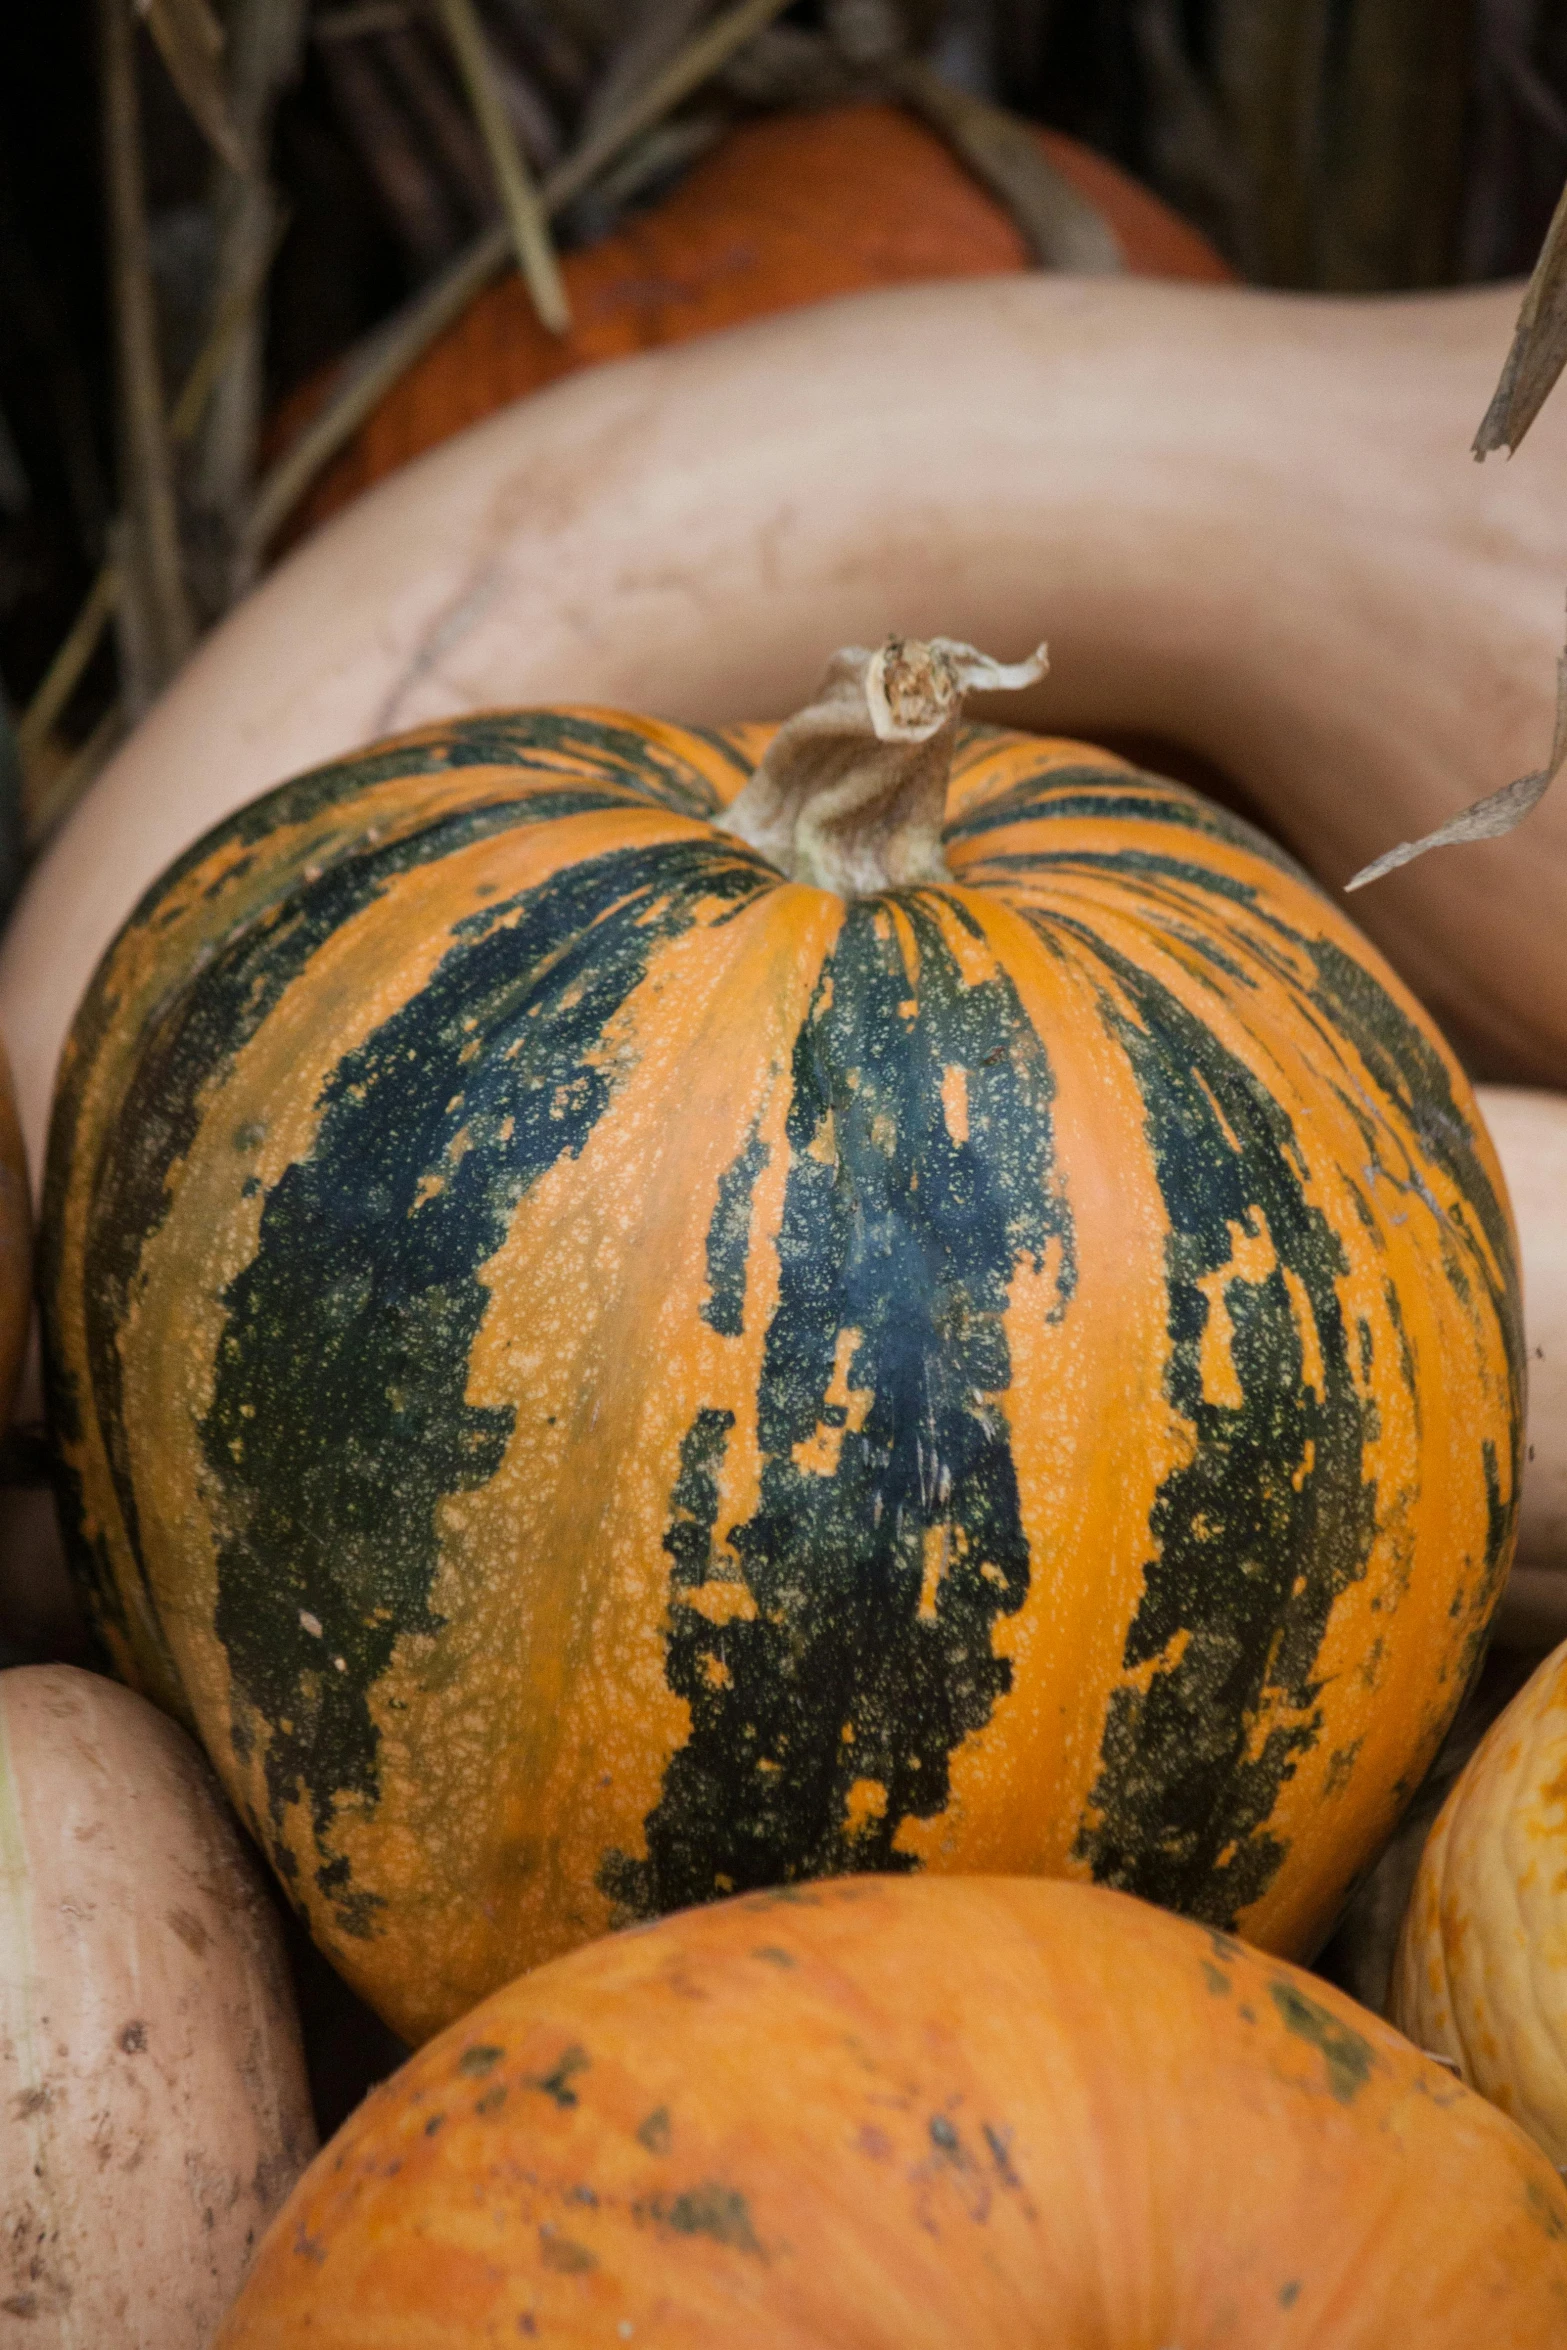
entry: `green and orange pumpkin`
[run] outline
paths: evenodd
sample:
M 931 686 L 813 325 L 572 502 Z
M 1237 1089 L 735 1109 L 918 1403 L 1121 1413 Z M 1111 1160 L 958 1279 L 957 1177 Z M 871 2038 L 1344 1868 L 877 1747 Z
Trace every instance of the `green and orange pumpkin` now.
M 701 730 L 578 708 L 482 716 L 409 735 L 283 786 L 208 833 L 146 897 L 108 954 L 75 1023 L 55 1108 L 43 1249 L 49 1375 L 72 1544 L 118 1670 L 197 1724 L 229 1789 L 334 1961 L 405 2035 L 425 2036 L 513 1974 L 613 1925 L 746 1888 L 860 1869 L 1073 1874 L 1130 1890 L 1288 1954 L 1310 1950 L 1419 1779 L 1465 1686 L 1511 1553 L 1522 1398 L 1517 1285 L 1502 1181 L 1461 1072 L 1421 1010 L 1339 910 L 1240 820 L 1094 749 L 961 724 L 943 649 L 841 657 L 825 700 L 784 727 Z

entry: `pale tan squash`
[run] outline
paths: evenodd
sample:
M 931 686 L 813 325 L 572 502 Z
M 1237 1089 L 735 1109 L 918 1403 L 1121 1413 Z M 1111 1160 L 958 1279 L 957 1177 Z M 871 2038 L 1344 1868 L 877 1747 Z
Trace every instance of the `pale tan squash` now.
M 1390 2016 L 1417 2045 L 1453 2060 L 1468 2082 L 1528 2129 L 1559 2166 L 1567 2166 L 1567 1831 L 1567 1647 L 1566 1643 L 1549 1657 L 1490 1729 L 1431 1829 L 1405 1920 L 1392 1985 Z
M 1567 1095 L 1485 1086 L 1478 1091 L 1482 1113 L 1501 1160 L 1518 1227 L 1527 1337 L 1529 1398 L 1529 1453 L 1522 1490 L 1518 1558 L 1525 1567 L 1567 1569 Z M 1562 949 L 1567 956 L 1567 907 L 1564 903 Z M 1567 1574 L 1563 1575 L 1563 1602 L 1567 1608 Z
M 127 1689 L 58 1665 L 0 1673 L 0 2344 L 14 2350 L 203 2350 L 247 2270 L 255 2244 L 315 2147 L 302 2055 L 277 1922 L 206 1765 L 184 1734 Z
M 946 631 L 1012 654 L 1048 633 L 1054 667 L 1033 714 L 1056 731 L 1150 728 L 1184 740 L 1245 781 L 1275 825 L 1332 882 L 1546 756 L 1567 554 L 1567 401 L 1549 405 L 1516 460 L 1475 466 L 1467 451 L 1513 325 L 1515 289 L 1371 302 L 1291 298 L 1238 289 L 1036 277 L 912 288 L 831 304 L 583 375 L 506 411 L 395 476 L 300 551 L 210 640 L 103 777 L 34 878 L 0 956 L 0 1021 L 11 1041 L 35 1166 L 59 1044 L 94 962 L 144 886 L 205 827 L 280 777 L 400 726 L 489 704 L 597 700 L 699 721 L 779 715 L 803 702 L 833 644 Z M 1567 1084 L 1567 798 L 1558 795 L 1512 840 L 1426 858 L 1363 896 L 1356 914 L 1411 983 L 1492 1076 Z

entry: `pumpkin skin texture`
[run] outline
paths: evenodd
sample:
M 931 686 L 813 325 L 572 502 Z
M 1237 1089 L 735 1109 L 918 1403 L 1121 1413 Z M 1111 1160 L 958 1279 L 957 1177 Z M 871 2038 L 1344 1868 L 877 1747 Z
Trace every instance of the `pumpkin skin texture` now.
M 1561 1860 L 1567 1833 L 1567 1647 L 1566 1642 L 1543 1663 L 1492 1726 L 1453 1789 L 1430 1832 L 1405 1918 L 1394 1970 L 1389 2013 L 1413 2041 L 1454 2061 L 1467 2082 L 1522 2124 L 1559 2166 L 1567 2164 L 1567 1890 Z
M 864 104 L 774 115 L 734 130 L 660 205 L 562 263 L 573 322 L 565 336 L 546 330 L 514 270 L 495 280 L 391 388 L 305 500 L 289 536 L 298 536 L 425 449 L 568 373 L 805 304 L 899 283 L 1020 272 L 1030 267 L 1028 248 L 1011 218 L 933 133 L 897 106 Z M 1046 159 L 1110 222 L 1130 273 L 1224 282 L 1234 274 L 1202 235 L 1108 160 L 1061 133 L 1033 128 Z M 331 393 L 334 367 L 287 402 L 273 436 L 283 446 Z
M 8 2350 L 203 2350 L 243 2278 L 255 2246 L 316 2145 L 297 2023 L 278 1924 L 255 1865 L 199 1752 L 178 1728 L 132 1693 L 98 1676 L 55 1664 L 0 1672 L 0 2343 Z
M 428 730 L 282 788 L 208 835 L 145 900 L 101 968 L 69 1044 L 52 1137 L 43 1269 L 48 1366 L 71 1540 L 118 1670 L 197 1723 L 222 1776 L 334 1963 L 406 2038 L 422 2039 L 514 1973 L 612 1925 L 755 1885 L 869 1868 L 1092 1875 L 1290 1953 L 1311 1948 L 1431 1758 L 1475 1660 L 1513 1541 L 1520 1397 L 1517 1287 L 1501 1178 L 1457 1063 L 1338 909 L 1237 819 L 1087 748 L 976 728 L 961 735 L 945 830 L 952 883 L 853 901 L 792 883 L 708 820 L 744 784 L 771 730 L 688 731 L 616 714 L 546 709 Z
M 1012 1880 L 860 1880 L 731 1901 L 595 1944 L 507 1988 L 432 2044 L 369 2099 L 312 2167 L 273 2228 L 215 2350 L 449 2350 L 513 2340 L 768 2350 L 1139 2350 L 1177 2342 L 1188 2350 L 1375 2350 L 1396 2323 L 1423 2350 L 1537 2350 L 1567 2337 L 1567 2191 L 1521 2133 L 1341 1993 L 1235 1942 L 1097 1888 Z

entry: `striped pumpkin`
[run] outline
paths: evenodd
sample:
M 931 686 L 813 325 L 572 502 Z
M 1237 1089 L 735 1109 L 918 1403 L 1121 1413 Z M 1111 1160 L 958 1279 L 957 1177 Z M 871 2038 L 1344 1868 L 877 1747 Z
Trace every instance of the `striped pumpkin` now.
M 1125 1888 L 1288 1954 L 1310 1950 L 1421 1775 L 1466 1684 L 1511 1550 L 1521 1420 L 1518 1293 L 1502 1182 L 1461 1072 L 1418 1007 L 1335 906 L 1240 821 L 1094 750 L 971 726 L 956 736 L 942 880 L 847 900 L 794 882 L 710 821 L 747 780 L 770 735 L 560 708 L 474 718 L 409 735 L 279 788 L 206 836 L 149 893 L 105 959 L 74 1028 L 55 1109 L 44 1236 L 49 1375 L 73 1545 L 118 1670 L 197 1724 L 235 1799 L 335 1963 L 402 2033 L 423 2037 L 521 1969 L 607 1928 L 741 1888 L 863 1868 L 1065 1873 Z

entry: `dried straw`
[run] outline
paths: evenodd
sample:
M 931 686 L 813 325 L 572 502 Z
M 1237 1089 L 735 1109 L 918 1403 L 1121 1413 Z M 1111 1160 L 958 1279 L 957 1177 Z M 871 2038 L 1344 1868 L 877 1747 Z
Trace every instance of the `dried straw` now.
M 125 685 L 133 708 L 139 711 L 177 668 L 194 642 L 195 629 L 183 574 L 170 443 L 162 379 L 146 208 L 139 104 L 135 76 L 134 27 L 126 0 L 98 0 L 103 69 L 103 118 L 122 469 L 128 532 L 124 596 L 135 604 L 134 665 Z
M 376 406 L 386 390 L 406 371 L 505 263 L 511 248 L 510 227 L 500 222 L 483 232 L 463 255 L 364 340 L 350 360 L 338 390 L 278 460 L 259 485 L 245 526 L 244 545 L 257 557 L 310 484 Z M 617 155 L 686 99 L 787 6 L 787 0 L 739 0 L 695 36 L 633 102 L 586 137 L 545 180 L 539 193 L 543 213 L 553 218 L 587 188 Z
M 540 319 L 552 333 L 566 334 L 571 323 L 569 303 L 539 192 L 514 131 L 487 41 L 472 0 L 438 0 L 440 13 L 494 173 L 514 253 Z

